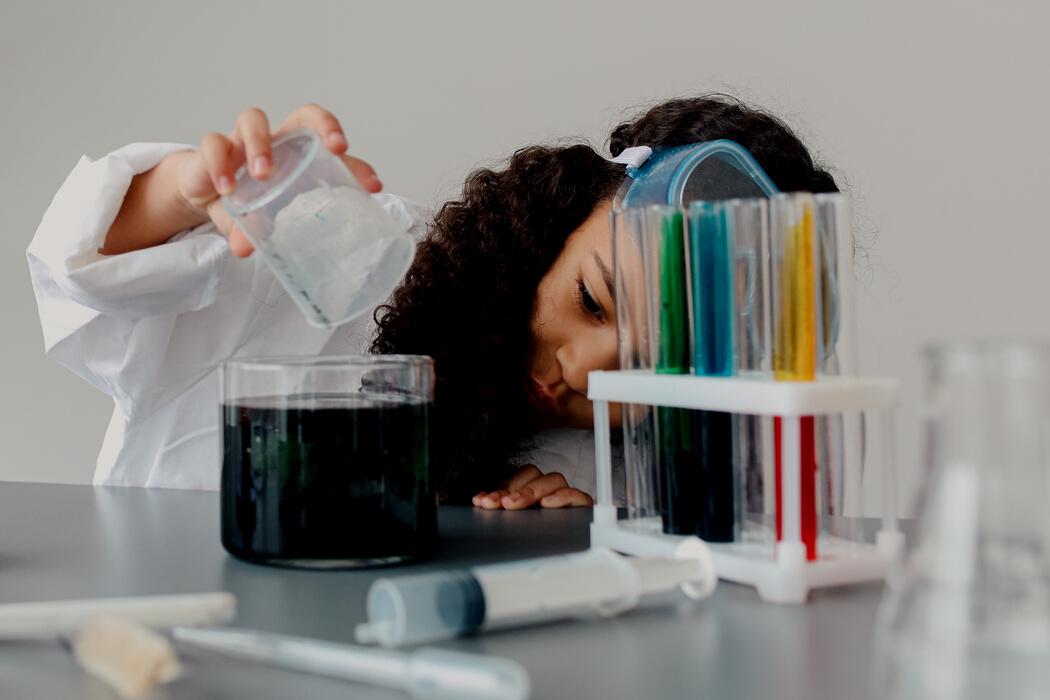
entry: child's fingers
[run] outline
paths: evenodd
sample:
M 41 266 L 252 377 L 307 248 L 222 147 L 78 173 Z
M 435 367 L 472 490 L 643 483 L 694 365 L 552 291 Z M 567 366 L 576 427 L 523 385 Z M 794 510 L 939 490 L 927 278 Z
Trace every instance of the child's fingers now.
M 264 112 L 257 108 L 250 108 L 243 111 L 239 116 L 231 140 L 243 148 L 249 172 L 254 179 L 263 180 L 271 175 L 273 168 L 273 164 L 271 148 L 271 135 L 269 122 Z
M 238 227 L 234 223 L 232 219 L 222 206 L 220 200 L 216 199 L 207 206 L 209 216 L 213 220 L 220 232 L 226 235 L 232 253 L 238 257 L 248 257 L 253 252 L 254 248 Z
M 569 505 L 593 505 L 590 495 L 569 487 L 562 473 L 554 472 L 544 475 L 535 465 L 527 465 L 516 472 L 505 484 L 503 488 L 490 492 L 480 492 L 472 498 L 473 505 L 487 509 L 497 509 L 518 510 L 528 508 L 538 503 L 546 507 L 561 507 Z
M 199 152 L 215 190 L 219 194 L 230 194 L 235 190 L 234 167 L 231 157 L 233 145 L 229 139 L 221 134 L 213 132 L 206 135 L 201 141 Z
M 505 510 L 516 510 L 530 507 L 546 497 L 568 487 L 566 480 L 563 475 L 557 472 L 553 472 L 541 476 L 522 486 L 500 500 Z
M 350 156 L 342 155 L 342 159 L 351 172 L 368 192 L 375 193 L 381 191 L 382 185 L 373 168 L 366 162 Z
M 310 128 L 316 131 L 321 137 L 329 151 L 338 155 L 344 153 L 347 148 L 347 142 L 342 129 L 336 117 L 326 110 L 315 104 L 307 104 L 293 112 L 280 126 L 273 135 L 277 136 L 301 128 Z
M 513 493 L 523 486 L 544 475 L 535 465 L 530 464 L 521 468 L 506 481 L 502 486 L 508 493 Z
M 489 493 L 480 493 L 473 498 L 473 505 L 486 509 L 493 510 L 502 508 L 502 500 L 504 496 L 508 496 L 510 492 L 506 489 L 502 489 Z
M 546 496 L 539 501 L 542 508 L 558 508 L 574 506 L 593 506 L 593 499 L 586 493 L 574 488 L 566 487 Z
M 243 258 L 250 256 L 253 252 L 254 248 L 238 227 L 234 226 L 230 230 L 228 238 L 231 251 L 235 256 Z
M 319 134 L 329 151 L 342 157 L 346 165 L 367 191 L 374 193 L 382 190 L 382 184 L 372 167 L 362 160 L 344 155 L 348 145 L 341 126 L 335 116 L 316 104 L 307 104 L 292 113 L 271 136 L 269 122 L 261 110 L 253 108 L 243 111 L 239 118 L 232 139 L 235 147 L 242 148 L 252 176 L 258 179 L 264 179 L 272 173 L 273 167 L 271 145 L 272 139 L 299 128 L 311 128 Z

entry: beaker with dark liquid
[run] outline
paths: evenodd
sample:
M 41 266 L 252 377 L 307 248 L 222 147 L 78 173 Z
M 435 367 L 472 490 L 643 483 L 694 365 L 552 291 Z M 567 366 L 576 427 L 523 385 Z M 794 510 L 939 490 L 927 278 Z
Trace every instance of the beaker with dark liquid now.
M 220 371 L 223 432 L 223 465 L 221 485 L 222 545 L 239 559 L 271 565 L 310 568 L 347 568 L 396 564 L 428 556 L 437 544 L 436 507 L 429 466 L 429 417 L 433 410 L 434 380 L 433 360 L 420 356 L 376 355 L 238 359 L 225 362 Z

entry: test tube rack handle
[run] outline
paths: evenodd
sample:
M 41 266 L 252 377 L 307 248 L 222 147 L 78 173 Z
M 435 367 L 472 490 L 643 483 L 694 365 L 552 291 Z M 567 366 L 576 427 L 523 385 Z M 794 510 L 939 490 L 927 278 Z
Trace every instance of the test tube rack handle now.
M 590 545 L 608 547 L 628 554 L 676 556 L 691 538 L 621 527 L 613 500 L 608 403 L 615 402 L 781 417 L 783 434 L 783 532 L 773 561 L 752 556 L 733 543 L 710 544 L 719 578 L 755 586 L 764 601 L 788 603 L 804 603 L 810 589 L 882 579 L 903 551 L 904 540 L 897 523 L 894 456 L 893 417 L 899 391 L 898 380 L 885 378 L 822 377 L 810 382 L 782 382 L 736 377 L 711 377 L 688 375 L 659 375 L 647 370 L 591 371 L 588 382 L 588 397 L 594 404 L 597 483 Z M 808 561 L 801 537 L 801 471 L 798 445 L 801 417 L 859 411 L 878 411 L 884 518 L 875 545 L 861 545 L 849 555 Z

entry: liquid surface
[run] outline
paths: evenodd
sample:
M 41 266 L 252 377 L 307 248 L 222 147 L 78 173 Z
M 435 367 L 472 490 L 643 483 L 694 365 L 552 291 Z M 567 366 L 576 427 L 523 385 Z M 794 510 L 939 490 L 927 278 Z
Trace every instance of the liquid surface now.
M 232 555 L 253 561 L 290 566 L 373 566 L 401 562 L 430 554 L 437 544 L 436 504 L 429 478 L 427 416 L 433 405 L 368 394 L 303 399 L 271 397 L 224 405 L 224 457 L 222 479 L 222 544 Z

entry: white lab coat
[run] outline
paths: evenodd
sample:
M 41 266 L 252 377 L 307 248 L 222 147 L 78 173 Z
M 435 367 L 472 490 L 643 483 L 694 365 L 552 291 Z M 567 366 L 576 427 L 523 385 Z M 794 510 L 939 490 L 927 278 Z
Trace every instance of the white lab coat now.
M 98 252 L 134 175 L 147 171 L 172 152 L 191 147 L 177 144 L 131 144 L 95 161 L 83 156 L 53 199 L 27 251 L 47 354 L 114 398 L 114 409 L 96 465 L 94 484 L 217 490 L 221 468 L 217 365 L 226 358 L 254 356 L 367 353 L 374 328 L 371 312 L 333 331 L 311 327 L 258 255 L 243 260 L 232 255 L 225 239 L 211 223 L 180 233 L 161 246 L 108 257 Z M 535 449 L 521 456 L 521 463 L 533 462 L 545 472 L 562 471 L 573 486 L 593 494 L 594 474 L 593 434 L 589 431 L 559 430 L 539 434 Z M 387 212 L 418 240 L 425 232 L 428 213 L 419 205 L 393 195 L 377 195 Z

